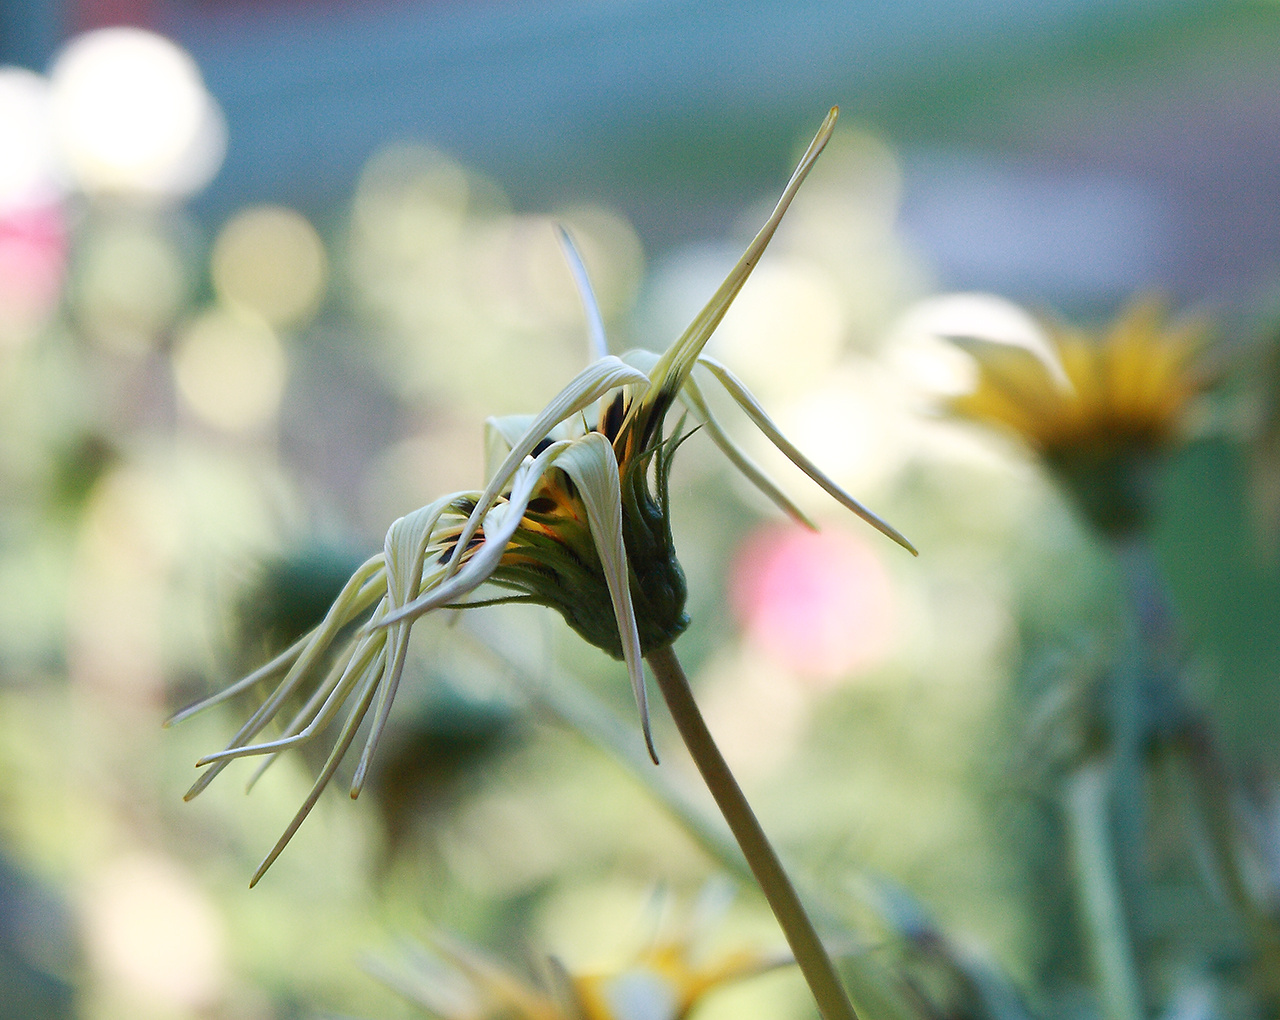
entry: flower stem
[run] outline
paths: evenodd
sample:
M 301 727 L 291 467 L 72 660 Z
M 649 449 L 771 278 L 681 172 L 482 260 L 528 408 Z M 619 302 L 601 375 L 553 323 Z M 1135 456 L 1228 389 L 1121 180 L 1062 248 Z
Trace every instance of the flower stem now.
M 1126 921 L 1112 840 L 1109 830 L 1110 779 L 1105 764 L 1093 763 L 1081 768 L 1070 777 L 1066 785 L 1064 803 L 1081 912 L 1098 983 L 1103 1017 L 1107 1020 L 1143 1020 L 1142 992 Z
M 670 645 L 650 651 L 646 657 L 681 736 L 749 864 L 790 945 L 793 954 L 825 1020 L 857 1020 L 857 1016 L 838 977 L 833 964 L 780 861 L 712 737 L 694 699 L 688 680 Z

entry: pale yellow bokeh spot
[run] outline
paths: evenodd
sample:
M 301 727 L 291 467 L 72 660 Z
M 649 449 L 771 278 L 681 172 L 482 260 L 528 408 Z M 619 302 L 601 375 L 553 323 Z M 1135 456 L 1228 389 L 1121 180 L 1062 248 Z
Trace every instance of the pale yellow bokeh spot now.
M 744 287 L 709 344 L 709 351 L 729 365 L 763 401 L 794 395 L 828 372 L 840 355 L 846 323 L 844 312 L 832 278 L 814 264 L 800 258 L 781 258 L 759 265 L 748 286 Z
M 285 353 L 275 333 L 265 321 L 250 314 L 216 308 L 206 313 L 189 325 L 177 341 L 173 353 L 173 368 L 178 390 L 185 403 L 196 416 L 211 425 L 232 432 L 250 432 L 261 429 L 273 420 L 279 409 L 287 373 Z
M 228 303 L 252 311 L 277 328 L 300 324 L 314 313 L 323 297 L 328 271 L 328 262 L 322 240 L 310 222 L 294 210 L 279 206 L 261 206 L 242 211 L 224 225 L 214 244 L 211 261 L 213 284 L 220 297 Z
M 180 233 L 170 224 L 141 215 L 106 219 L 82 237 L 76 259 L 73 299 L 76 315 L 86 331 L 100 344 L 119 353 L 139 355 L 147 352 L 176 315 L 188 295 L 189 279 Z
M 162 617 L 169 590 L 169 570 L 182 549 L 183 525 L 171 490 L 157 474 L 128 465 L 108 472 L 96 483 L 86 504 L 74 568 L 77 581 L 68 594 L 68 641 L 69 671 L 72 681 L 107 692 L 116 704 L 151 703 L 160 697 L 163 687 Z
M 170 861 L 160 856 L 139 854 L 115 860 L 96 874 L 83 899 L 82 915 L 87 953 L 95 976 L 109 986 L 126 993 L 151 1006 L 183 1010 L 207 1008 L 219 998 L 224 980 L 224 934 L 222 920 L 213 904 L 191 878 Z

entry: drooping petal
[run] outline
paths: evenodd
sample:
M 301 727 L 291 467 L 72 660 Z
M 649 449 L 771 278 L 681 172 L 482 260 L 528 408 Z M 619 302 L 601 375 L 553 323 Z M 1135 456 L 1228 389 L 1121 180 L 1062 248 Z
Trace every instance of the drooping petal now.
M 395 521 L 389 529 L 384 541 L 384 556 L 387 568 L 387 607 L 394 609 L 412 600 L 418 592 L 422 579 L 425 555 L 437 523 L 453 497 L 445 497 Z M 409 621 L 392 626 L 386 638 L 392 647 L 385 676 L 379 686 L 378 704 L 368 736 L 352 780 L 350 794 L 354 799 L 362 788 L 369 764 L 385 727 L 406 661 L 411 625 Z
M 713 414 L 694 378 L 690 374 L 681 393 L 681 399 L 707 431 L 717 446 L 737 469 L 772 502 L 797 522 L 815 531 L 816 526 L 739 446 L 731 438 L 723 429 Z
M 379 629 L 416 618 L 433 609 L 447 605 L 468 594 L 489 579 L 499 564 L 508 544 L 518 527 L 534 488 L 552 462 L 570 445 L 570 441 L 560 441 L 551 445 L 534 460 L 518 468 L 506 503 L 492 507 L 484 519 L 485 531 L 484 540 L 470 558 L 451 577 L 447 574 L 415 599 L 368 623 L 368 629 Z M 459 552 L 450 560 L 450 566 L 457 566 L 464 558 L 460 552 L 470 538 L 465 528 L 455 547 Z
M 536 417 L 489 480 L 459 538 L 458 548 L 465 548 L 497 498 L 525 459 L 554 426 L 587 407 L 612 389 L 629 384 L 647 385 L 648 377 L 614 356 L 607 356 L 583 369 Z M 453 576 L 460 568 L 460 557 L 454 557 L 445 576 Z
M 164 722 L 165 727 L 173 726 L 213 706 L 228 700 L 262 682 L 286 673 L 314 635 L 314 631 L 310 631 L 300 637 L 291 645 L 268 662 L 232 685 L 175 713 Z
M 354 603 L 361 602 L 361 591 L 381 567 L 381 557 L 372 557 L 359 567 L 345 585 L 321 624 L 301 637 L 267 663 L 234 684 L 177 712 L 165 722 L 164 726 L 172 726 L 224 701 L 228 700 L 260 683 L 283 673 L 287 674 L 310 645 L 337 630 L 332 625 L 333 619 L 340 619 L 347 614 Z M 365 609 L 372 603 L 364 602 Z
M 587 512 L 590 531 L 604 572 L 616 619 L 624 658 L 641 718 L 643 732 L 651 758 L 657 765 L 658 759 L 651 732 L 639 634 L 631 597 L 627 556 L 623 538 L 621 492 L 618 465 L 612 445 L 601 433 L 593 432 L 575 442 L 559 456 L 555 465 L 573 479 Z
M 324 682 L 320 684 L 278 739 L 257 744 L 238 746 L 206 756 L 196 764 L 203 765 L 229 758 L 276 753 L 305 742 L 328 725 L 355 685 L 363 679 L 376 654 L 381 650 L 387 639 L 382 631 L 366 634 L 346 650 L 332 666 Z M 387 567 L 384 577 L 385 596 L 375 615 L 385 612 L 385 605 L 399 605 L 414 593 L 421 574 L 422 551 L 418 551 L 416 571 L 413 565 L 413 543 L 420 543 L 423 551 L 438 518 L 454 497 L 445 497 L 395 522 L 389 531 L 383 557 Z M 367 758 L 385 722 L 386 709 L 394 696 L 399 671 L 394 667 L 380 682 L 379 719 L 371 733 L 362 762 L 367 765 Z M 396 635 L 395 640 L 407 642 L 407 636 Z
M 713 296 L 681 336 L 661 357 L 650 373 L 651 386 L 649 396 L 656 399 L 660 393 L 674 394 L 683 384 L 703 348 L 755 267 L 795 196 L 833 132 L 839 109 L 833 106 L 798 164 L 771 215 Z
M 322 623 L 309 634 L 302 649 L 274 691 L 240 728 L 228 744 L 226 750 L 244 747 L 270 722 L 286 700 L 306 679 L 317 666 L 339 632 L 370 608 L 378 599 L 378 583 L 384 567 L 382 555 L 368 559 L 352 576 L 328 611 Z M 196 797 L 229 763 L 230 757 L 209 764 L 207 770 L 184 795 L 185 801 Z M 183 718 L 222 699 L 220 694 L 184 712 Z M 241 681 L 234 689 L 243 689 L 245 681 Z
M 914 546 L 898 531 L 855 499 L 824 473 L 784 436 L 742 382 L 722 364 L 710 357 L 704 356 L 699 361 L 712 373 L 755 424 L 780 451 L 816 483 L 843 505 L 872 526 L 902 546 L 914 555 L 919 555 Z
M 568 230 L 562 223 L 558 228 L 562 247 L 582 303 L 587 320 L 590 357 L 593 362 L 608 356 L 608 344 L 602 315 L 581 256 Z
M 308 699 L 305 705 L 295 715 L 281 737 L 255 744 L 244 744 L 208 754 L 196 762 L 198 768 L 223 760 L 275 753 L 306 742 L 331 721 L 350 693 L 351 688 L 367 664 L 355 659 L 356 646 L 352 645 L 335 662 L 325 680 Z
M 333 667 L 333 673 L 341 674 L 326 698 L 323 686 L 292 722 L 280 741 L 282 747 L 267 751 L 263 761 L 245 784 L 247 793 L 282 751 L 287 749 L 291 735 L 299 732 L 300 725 L 314 710 L 315 698 L 324 698 L 324 703 L 307 728 L 309 734 L 308 739 L 328 726 L 339 710 L 350 697 L 352 691 L 361 689 L 385 644 L 365 640 L 352 645 Z
M 377 679 L 385 668 L 385 644 L 372 667 L 365 675 L 360 684 L 355 702 L 339 736 L 309 794 L 273 848 L 263 860 L 250 880 L 250 888 L 255 886 L 286 846 L 308 815 L 333 776 L 351 744 L 367 712 L 377 688 Z

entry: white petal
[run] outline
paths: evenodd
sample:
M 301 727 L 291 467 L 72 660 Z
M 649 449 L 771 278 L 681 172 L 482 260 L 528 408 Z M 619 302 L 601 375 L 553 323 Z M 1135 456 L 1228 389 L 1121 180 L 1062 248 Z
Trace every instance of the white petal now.
M 353 740 L 371 702 L 377 686 L 375 677 L 382 672 L 384 650 L 361 684 L 356 701 L 328 757 L 309 794 L 273 848 L 259 866 L 249 883 L 252 888 L 280 854 L 312 809 L 330 780 Z
M 488 482 L 459 538 L 458 547 L 463 550 L 474 535 L 482 520 L 523 461 L 556 425 L 585 408 L 611 390 L 627 384 L 648 384 L 648 376 L 627 365 L 615 356 L 607 356 L 584 369 L 536 417 Z M 454 557 L 445 576 L 451 576 L 458 571 L 460 557 Z
M 353 645 L 337 661 L 326 678 L 295 716 L 280 738 L 260 743 L 237 746 L 207 755 L 197 762 L 197 767 L 226 759 L 275 753 L 306 742 L 328 725 L 346 700 L 355 684 L 361 680 L 377 649 L 369 651 L 363 642 L 359 646 Z
M 936 296 L 919 302 L 908 312 L 899 328 L 904 332 L 931 335 L 948 340 L 983 364 L 1029 356 L 1039 362 L 1059 390 L 1070 392 L 1073 388 L 1056 348 L 1043 326 L 1019 306 L 1003 298 L 984 293 L 957 293 Z
M 769 218 L 707 304 L 681 336 L 664 354 L 649 375 L 653 386 L 660 389 L 682 382 L 691 370 L 696 359 L 760 259 L 794 197 L 833 132 L 838 110 L 833 106 L 798 164 L 782 195 Z
M 267 663 L 230 686 L 177 712 L 164 722 L 164 727 L 172 726 L 215 705 L 230 699 L 261 682 L 287 672 L 292 663 L 303 650 L 316 633 L 313 629 L 305 634 Z
M 326 652 L 339 631 L 358 617 L 376 601 L 383 582 L 384 565 L 382 555 L 368 559 L 349 579 L 342 592 L 331 606 L 321 624 L 306 637 L 305 646 L 275 689 L 234 735 L 227 745 L 227 750 L 247 745 L 268 723 L 279 710 L 283 703 L 308 676 Z M 201 792 L 229 763 L 230 758 L 211 763 L 207 770 L 184 795 L 184 800 L 190 800 Z M 187 711 L 184 716 L 221 699 L 216 696 Z M 237 691 L 243 689 L 246 681 L 241 681 L 232 688 Z M 250 676 L 263 676 L 263 669 Z M 273 660 L 264 670 L 274 665 L 277 660 Z
M 547 448 L 534 461 L 521 465 L 516 474 L 508 501 L 499 507 L 494 507 L 484 516 L 485 540 L 459 570 L 451 576 L 447 576 L 412 601 L 369 623 L 368 628 L 381 628 L 418 617 L 431 610 L 456 601 L 484 583 L 498 566 L 509 542 L 519 525 L 534 488 L 552 462 L 570 445 L 570 441 L 560 441 Z M 466 545 L 460 537 L 450 564 L 457 564 L 462 560 Z
M 723 429 L 715 417 L 691 374 L 681 391 L 681 399 L 708 432 L 715 443 L 735 467 L 773 503 L 799 523 L 811 529 L 817 528 L 814 524 L 731 438 Z
M 712 372 L 733 398 L 774 445 L 816 483 L 852 512 L 915 555 L 917 551 L 911 543 L 894 528 L 856 500 L 826 475 L 782 434 L 743 383 L 723 365 L 712 358 L 704 356 L 698 361 Z
M 636 348 L 624 352 L 620 357 L 625 363 L 642 371 L 648 376 L 662 356 L 657 352 L 642 348 Z
M 305 667 L 298 667 L 299 656 L 314 662 L 315 654 L 311 647 L 319 643 L 325 648 L 339 629 L 371 604 L 366 591 L 368 584 L 382 568 L 382 558 L 375 556 L 366 561 L 355 571 L 331 606 L 322 622 L 270 661 L 242 679 L 219 692 L 180 711 L 165 722 L 166 726 L 178 723 L 206 709 L 229 699 L 259 683 L 283 672 L 294 682 L 301 677 Z
M 584 308 L 587 320 L 590 356 L 593 361 L 604 358 L 608 353 L 608 344 L 603 319 L 584 264 L 571 236 L 563 225 L 559 225 L 559 233 L 563 250 Z
M 387 608 L 394 609 L 413 599 L 417 594 L 421 583 L 426 551 L 439 518 L 454 497 L 444 497 L 394 522 L 387 532 L 384 543 L 384 555 L 387 565 Z M 392 627 L 386 639 L 392 645 L 384 676 L 379 684 L 377 708 L 350 787 L 350 795 L 355 798 L 362 788 L 369 764 L 383 732 L 396 694 L 406 660 L 411 624 L 405 622 Z M 364 640 L 369 641 L 373 635 L 366 635 Z
M 504 461 L 512 449 L 533 423 L 535 416 L 522 414 L 488 418 L 485 422 L 485 479 L 491 478 Z
M 624 656 L 640 715 L 646 744 L 654 763 L 658 761 L 651 734 L 640 642 L 630 593 L 628 564 L 622 530 L 622 514 L 619 469 L 612 445 L 601 433 L 591 433 L 574 443 L 557 458 L 556 466 L 570 476 L 577 486 L 588 516 L 589 527 L 601 562 L 612 601 Z

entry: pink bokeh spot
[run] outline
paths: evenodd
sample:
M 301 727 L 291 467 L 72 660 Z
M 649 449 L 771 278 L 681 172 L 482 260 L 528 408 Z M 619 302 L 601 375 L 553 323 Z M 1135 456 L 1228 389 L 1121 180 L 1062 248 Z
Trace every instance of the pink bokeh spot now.
M 861 537 L 837 529 L 815 532 L 789 525 L 772 525 L 752 533 L 738 552 L 731 578 L 731 599 L 750 644 L 802 677 L 826 684 L 873 665 L 883 657 L 892 643 L 895 615 L 892 584 L 878 557 Z
M 59 300 L 67 258 L 66 228 L 62 211 L 56 204 L 12 210 L 0 215 L 0 330 L 31 328 L 51 314 Z

